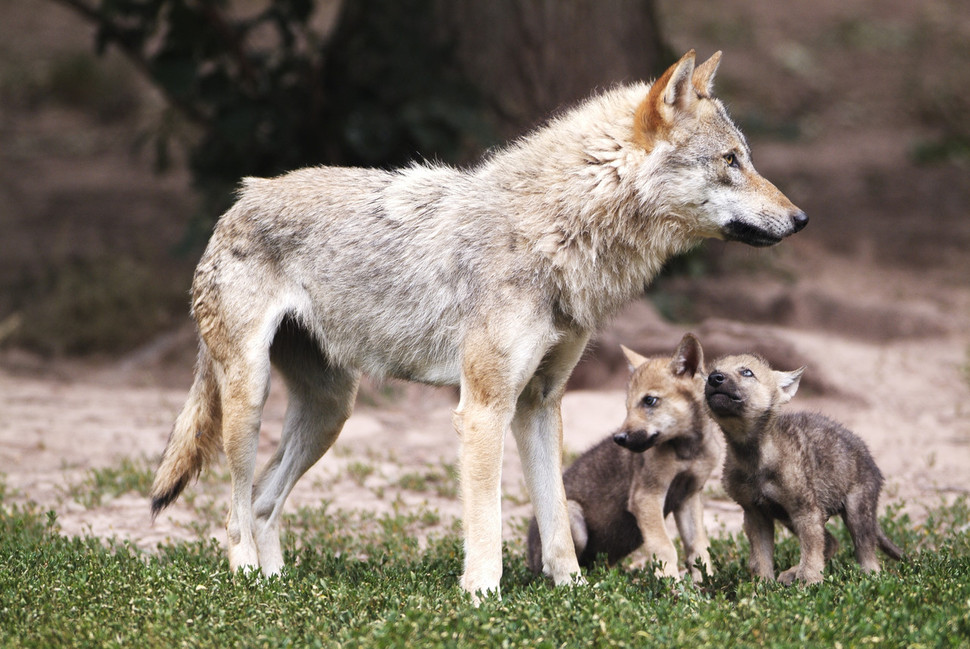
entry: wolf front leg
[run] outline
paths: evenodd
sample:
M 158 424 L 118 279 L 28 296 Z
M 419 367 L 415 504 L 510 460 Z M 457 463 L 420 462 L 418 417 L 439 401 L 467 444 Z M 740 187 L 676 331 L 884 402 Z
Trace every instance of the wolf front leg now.
M 460 440 L 460 483 L 463 507 L 464 569 L 460 584 L 471 596 L 474 603 L 478 604 L 481 596 L 491 593 L 500 596 L 501 562 L 501 474 L 504 440 L 514 413 L 516 396 L 524 381 L 516 380 L 510 361 L 515 355 L 487 335 L 487 331 L 479 331 L 465 343 L 459 402 L 453 421 Z
M 464 571 L 460 583 L 462 588 L 471 595 L 473 601 L 477 606 L 482 596 L 492 593 L 500 596 L 501 562 L 501 469 L 504 446 L 504 438 L 511 412 L 507 416 L 499 409 L 484 405 L 473 399 L 465 403 L 460 402 L 453 421 L 461 439 L 460 462 L 460 481 L 463 507 Z
M 562 478 L 562 430 L 561 403 L 566 381 L 586 344 L 587 336 L 577 336 L 568 339 L 552 348 L 543 359 L 537 371 L 519 395 L 512 427 L 522 463 L 525 481 L 535 513 L 540 536 L 543 573 L 551 577 L 557 585 L 579 581 L 579 567 L 576 555 L 576 541 L 571 532 L 570 518 Z

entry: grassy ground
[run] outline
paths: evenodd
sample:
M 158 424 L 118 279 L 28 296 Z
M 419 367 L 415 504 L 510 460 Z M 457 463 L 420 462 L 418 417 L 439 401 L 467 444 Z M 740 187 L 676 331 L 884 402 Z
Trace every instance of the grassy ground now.
M 698 585 L 660 581 L 644 570 L 590 570 L 586 587 L 556 588 L 528 574 L 519 542 L 506 547 L 502 597 L 474 608 L 456 586 L 461 567 L 461 543 L 456 532 L 419 544 L 414 531 L 435 512 L 401 512 L 381 517 L 355 512 L 301 511 L 289 517 L 285 542 L 289 568 L 280 579 L 229 574 L 224 553 L 214 540 L 165 546 L 150 557 L 124 543 L 58 535 L 56 514 L 13 502 L 0 483 L 0 647 L 317 647 L 454 647 L 477 646 L 530 647 L 661 647 L 804 646 L 965 647 L 970 641 L 970 506 L 965 498 L 931 511 L 925 523 L 917 525 L 895 509 L 882 520 L 889 534 L 903 544 L 910 558 L 872 577 L 859 572 L 851 558 L 849 539 L 842 525 L 830 525 L 843 544 L 822 585 L 805 588 L 753 583 L 744 567 L 747 545 L 736 537 L 713 540 L 714 574 Z M 797 544 L 787 535 L 780 541 L 777 561 L 783 568 L 797 558 Z

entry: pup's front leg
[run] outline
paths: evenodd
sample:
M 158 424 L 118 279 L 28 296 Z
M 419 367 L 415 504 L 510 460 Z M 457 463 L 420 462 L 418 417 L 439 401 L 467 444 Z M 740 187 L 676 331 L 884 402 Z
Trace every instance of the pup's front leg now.
M 750 545 L 749 569 L 754 576 L 763 579 L 774 580 L 773 554 L 774 550 L 774 523 L 773 519 L 754 508 L 744 508 L 743 526 Z
M 703 520 L 703 504 L 699 491 L 683 501 L 680 506 L 673 512 L 686 556 L 687 567 L 692 578 L 698 580 L 702 578 L 704 571 L 711 575 L 711 568 L 709 554 L 709 542 Z M 696 567 L 699 561 L 702 569 Z
M 826 542 L 825 537 L 824 518 L 820 512 L 811 511 L 792 517 L 792 529 L 799 539 L 800 549 L 800 559 L 798 564 L 781 573 L 778 578 L 779 582 L 790 586 L 796 579 L 806 585 L 820 582 L 824 579 L 822 574 L 824 567 Z
M 643 550 L 648 560 L 652 559 L 661 562 L 656 571 L 657 576 L 679 578 L 679 572 L 677 551 L 667 531 L 664 519 L 663 509 L 665 497 L 665 493 L 654 493 L 641 490 L 636 490 L 631 496 L 629 505 L 637 520 L 643 539 Z

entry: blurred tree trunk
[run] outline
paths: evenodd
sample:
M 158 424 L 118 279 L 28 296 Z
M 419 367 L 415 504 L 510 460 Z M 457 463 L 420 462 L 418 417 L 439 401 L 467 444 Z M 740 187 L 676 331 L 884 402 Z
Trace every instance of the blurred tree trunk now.
M 536 124 L 562 105 L 572 103 L 614 83 L 649 79 L 659 73 L 671 57 L 663 41 L 653 0 L 438 0 L 436 14 L 445 40 L 454 43 L 459 64 L 467 76 L 477 84 L 499 118 L 498 131 L 504 137 L 518 134 Z

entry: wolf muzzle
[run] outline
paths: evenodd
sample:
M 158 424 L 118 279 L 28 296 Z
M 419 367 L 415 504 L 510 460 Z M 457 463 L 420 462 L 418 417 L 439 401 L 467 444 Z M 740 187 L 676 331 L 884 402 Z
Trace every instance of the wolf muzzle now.
M 798 210 L 790 214 L 790 231 L 783 234 L 778 234 L 746 222 L 735 220 L 728 223 L 724 230 L 725 239 L 738 242 L 757 247 L 766 247 L 776 245 L 784 238 L 800 231 L 806 227 L 809 220 L 804 211 Z

